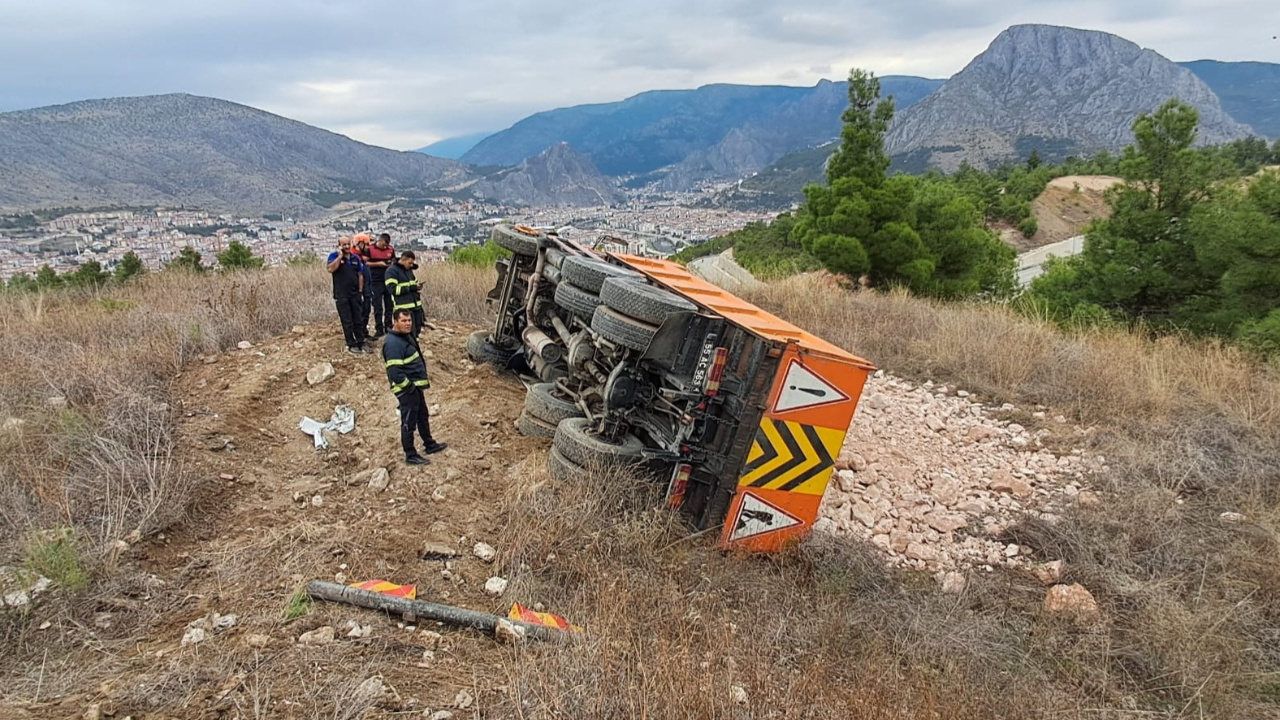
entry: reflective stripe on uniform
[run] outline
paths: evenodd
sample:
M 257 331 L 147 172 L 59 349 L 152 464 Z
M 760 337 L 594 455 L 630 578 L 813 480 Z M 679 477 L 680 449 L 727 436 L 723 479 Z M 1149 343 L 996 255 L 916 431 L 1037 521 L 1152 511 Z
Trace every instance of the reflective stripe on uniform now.
M 405 365 L 420 359 L 420 353 L 416 351 L 410 356 L 403 359 L 393 359 L 385 361 L 385 366 L 388 367 Z
M 393 302 L 393 310 L 409 309 L 413 309 L 421 307 L 422 305 L 421 301 L 415 301 L 411 303 L 403 304 Z
M 421 387 L 425 388 L 430 386 L 430 382 L 429 379 L 421 379 L 419 380 L 414 380 L 413 383 L 415 387 Z
M 399 394 L 403 390 L 407 388 L 411 380 L 407 379 L 399 383 L 391 385 L 391 391 L 395 394 Z

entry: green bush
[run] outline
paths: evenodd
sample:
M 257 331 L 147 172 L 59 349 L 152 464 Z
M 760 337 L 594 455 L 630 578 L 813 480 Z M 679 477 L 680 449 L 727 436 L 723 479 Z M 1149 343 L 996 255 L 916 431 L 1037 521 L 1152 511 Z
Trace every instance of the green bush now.
M 490 240 L 481 245 L 467 245 L 454 250 L 449 256 L 449 262 L 480 268 L 492 268 L 499 259 L 510 256 L 510 252 L 498 246 Z
M 83 566 L 73 532 L 70 528 L 57 528 L 33 533 L 27 540 L 24 555 L 26 569 L 52 580 L 61 587 L 72 590 L 77 590 L 88 586 L 89 577 Z
M 1038 221 L 1033 217 L 1029 216 L 1021 221 L 1018 225 L 1018 229 L 1024 238 L 1031 239 L 1038 231 Z

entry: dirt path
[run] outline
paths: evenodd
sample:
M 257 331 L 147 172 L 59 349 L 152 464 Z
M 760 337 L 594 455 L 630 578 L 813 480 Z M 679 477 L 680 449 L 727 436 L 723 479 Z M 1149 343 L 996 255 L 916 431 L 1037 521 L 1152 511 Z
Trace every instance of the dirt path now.
M 479 695 L 485 659 L 501 657 L 502 648 L 471 633 L 441 629 L 443 640 L 378 614 L 344 606 L 318 604 L 296 620 L 285 619 L 292 597 L 311 578 L 345 582 L 379 579 L 418 586 L 419 597 L 505 615 L 511 600 L 487 597 L 482 586 L 500 567 L 481 562 L 469 550 L 476 541 L 494 541 L 505 522 L 499 502 L 532 458 L 542 458 L 543 445 L 517 435 L 513 425 L 525 392 L 518 379 L 469 362 L 463 354 L 466 327 L 437 324 L 423 333 L 431 378 L 432 432 L 451 447 L 423 468 L 405 467 L 399 446 L 396 404 L 387 387 L 379 355 L 348 356 L 335 326 L 305 326 L 261 346 L 209 358 L 179 375 L 182 443 L 189 469 L 207 481 L 192 523 L 128 549 L 121 564 L 146 573 L 146 585 L 111 599 L 126 612 L 105 612 L 85 639 L 102 650 L 75 658 L 92 681 L 61 698 L 37 704 L 18 717 L 79 717 L 95 704 L 121 717 L 254 717 L 253 703 L 268 703 L 271 717 L 308 718 L 336 701 L 325 694 L 373 677 L 399 693 L 380 693 L 376 704 L 385 709 L 440 708 L 455 703 L 460 689 Z M 339 403 L 355 409 L 357 430 L 319 451 L 296 426 L 303 415 L 325 420 Z M 457 547 L 463 555 L 449 564 L 421 560 L 421 548 L 428 540 Z M 314 647 L 296 644 L 300 634 L 325 625 L 337 627 L 339 641 Z M 390 485 L 383 491 L 352 482 L 358 472 L 380 467 L 389 469 Z M 307 369 L 322 362 L 332 362 L 336 376 L 313 387 L 306 382 Z M 368 637 L 345 639 L 349 618 L 371 627 Z M 182 644 L 191 624 L 208 630 L 204 642 Z M 429 676 L 418 665 L 427 649 L 441 653 Z M 215 616 L 235 615 L 234 626 L 215 632 Z M 84 632 L 55 624 L 46 633 Z

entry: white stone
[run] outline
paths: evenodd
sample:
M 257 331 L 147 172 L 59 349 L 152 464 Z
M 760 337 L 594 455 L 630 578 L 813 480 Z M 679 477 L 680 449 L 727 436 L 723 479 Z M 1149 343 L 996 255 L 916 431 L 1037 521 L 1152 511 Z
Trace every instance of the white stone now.
M 508 585 L 508 580 L 501 577 L 494 576 L 485 581 L 484 592 L 493 597 L 501 597 L 505 591 Z
M 299 643 L 307 645 L 322 645 L 334 642 L 335 636 L 335 629 L 331 626 L 322 626 L 311 631 L 303 633 L 298 638 Z
M 491 563 L 496 559 L 497 553 L 495 548 L 488 544 L 483 542 L 476 542 L 473 548 L 473 553 L 477 558 L 486 563 Z
M 736 684 L 730 686 L 729 693 L 730 701 L 737 705 L 744 706 L 749 705 L 749 697 L 746 689 Z
M 1237 512 L 1224 512 L 1219 515 L 1219 521 L 1223 524 L 1238 524 L 1243 522 L 1247 519 L 1245 515 Z
M 197 644 L 203 642 L 207 639 L 207 632 L 204 628 L 195 626 L 188 626 L 185 631 L 180 644 L 184 646 Z
M 526 635 L 526 628 L 516 624 L 504 618 L 500 618 L 495 626 L 494 635 L 497 640 L 505 644 L 514 645 L 524 642 Z
M 853 503 L 850 510 L 851 517 L 861 523 L 868 528 L 873 527 L 876 521 L 876 512 L 872 507 L 860 500 Z
M 453 704 L 455 708 L 464 710 L 470 708 L 474 702 L 474 698 L 467 690 L 463 689 L 456 694 Z
M 241 350 L 245 350 L 252 349 L 254 346 L 252 342 L 248 341 L 241 341 L 237 344 L 237 348 Z
M 306 379 L 308 384 L 312 386 L 319 384 L 335 376 L 335 371 L 332 363 L 324 362 L 314 366 L 307 372 Z
M 962 573 L 952 571 L 944 574 L 941 581 L 941 586 L 942 592 L 949 594 L 958 595 L 963 593 L 967 585 L 967 581 L 965 577 Z

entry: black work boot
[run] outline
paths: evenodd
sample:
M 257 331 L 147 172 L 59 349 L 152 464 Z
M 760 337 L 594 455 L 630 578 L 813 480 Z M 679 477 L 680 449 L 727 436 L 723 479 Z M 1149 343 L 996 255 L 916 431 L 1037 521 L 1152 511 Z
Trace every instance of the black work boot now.
M 448 447 L 447 443 L 438 442 L 433 440 L 433 441 L 425 446 L 423 452 L 428 455 L 438 453 L 444 450 Z
M 430 460 L 420 455 L 416 455 L 407 456 L 405 462 L 407 465 L 416 466 L 420 466 L 430 464 Z

